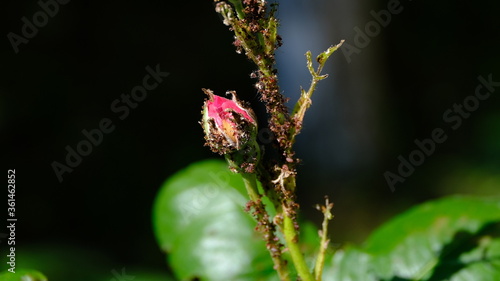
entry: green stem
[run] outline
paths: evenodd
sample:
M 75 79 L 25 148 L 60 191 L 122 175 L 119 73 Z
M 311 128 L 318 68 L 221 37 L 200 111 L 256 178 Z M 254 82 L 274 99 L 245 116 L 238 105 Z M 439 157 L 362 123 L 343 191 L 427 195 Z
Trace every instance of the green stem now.
M 296 104 L 292 113 L 292 117 L 296 122 L 296 126 L 293 127 L 290 135 L 291 143 L 293 144 L 295 140 L 295 136 L 299 133 L 301 129 L 301 125 L 306 111 L 312 104 L 311 97 L 315 90 L 318 82 L 328 77 L 328 75 L 321 75 L 324 66 L 329 57 L 343 44 L 344 40 L 340 40 L 342 41 L 338 44 L 329 48 L 324 52 L 317 56 L 316 60 L 318 63 L 318 67 L 315 71 L 312 62 L 312 55 L 310 51 L 306 52 L 307 67 L 312 77 L 312 81 L 310 86 L 307 92 L 303 89 L 301 89 L 301 95 L 299 99 Z
M 303 281 L 313 281 L 315 280 L 306 263 L 303 255 L 299 247 L 298 240 L 298 234 L 295 228 L 293 221 L 289 216 L 285 209 L 284 216 L 284 220 L 283 225 L 284 229 L 283 232 L 287 246 L 292 258 L 295 267 L 299 275 Z
M 245 17 L 245 13 L 243 11 L 243 6 L 241 1 L 239 0 L 229 0 L 234 6 L 234 8 L 237 13 L 239 19 L 244 19 Z
M 317 257 L 314 271 L 315 275 L 316 281 L 322 281 L 322 276 L 325 260 L 325 256 L 327 248 L 329 243 L 328 234 L 328 223 L 333 217 L 331 210 L 334 205 L 330 203 L 327 197 L 325 206 L 321 207 L 317 206 L 318 209 L 322 211 L 324 215 L 324 219 L 322 223 L 322 229 L 320 233 L 321 237 L 320 246 L 319 252 Z
M 255 174 L 245 173 L 241 173 L 248 194 L 250 198 L 253 202 L 257 202 L 260 200 L 260 196 L 258 193 L 258 189 L 256 181 L 256 177 Z
M 241 173 L 248 194 L 250 198 L 254 203 L 255 207 L 260 206 L 264 209 L 261 200 L 261 196 L 258 192 L 257 182 L 255 174 L 245 173 Z M 285 281 L 290 281 L 290 276 L 289 276 L 285 261 L 282 258 L 281 254 L 276 254 L 271 251 L 271 257 L 275 266 L 275 268 L 279 276 L 280 280 Z M 258 212 L 257 220 L 263 223 L 271 223 L 262 216 L 265 215 L 261 212 Z M 269 232 L 264 234 L 269 236 L 269 240 L 273 241 L 275 236 L 274 231 Z

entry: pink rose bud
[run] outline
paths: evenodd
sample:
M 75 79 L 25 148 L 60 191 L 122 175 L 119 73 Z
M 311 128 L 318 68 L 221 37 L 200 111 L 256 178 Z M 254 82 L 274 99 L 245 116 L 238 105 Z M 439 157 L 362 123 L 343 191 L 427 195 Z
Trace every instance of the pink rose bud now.
M 260 155 L 260 150 L 256 141 L 257 129 L 257 124 L 255 116 L 253 112 L 249 107 L 243 106 L 243 103 L 238 100 L 234 91 L 227 92 L 233 95 L 231 100 L 220 96 L 214 95 L 212 91 L 207 89 L 202 89 L 209 97 L 204 104 L 202 112 L 203 116 L 201 124 L 203 127 L 205 134 L 206 145 L 210 146 L 211 150 L 225 156 L 234 172 L 253 172 L 253 168 Z

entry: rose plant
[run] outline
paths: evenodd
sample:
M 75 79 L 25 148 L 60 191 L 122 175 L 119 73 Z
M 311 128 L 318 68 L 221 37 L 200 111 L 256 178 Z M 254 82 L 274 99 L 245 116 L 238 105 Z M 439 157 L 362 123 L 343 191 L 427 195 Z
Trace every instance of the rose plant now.
M 320 231 L 311 224 L 298 220 L 299 205 L 296 196 L 297 159 L 293 149 L 296 136 L 300 133 L 305 113 L 312 103 L 311 98 L 318 82 L 328 77 L 321 72 L 329 57 L 340 47 L 343 41 L 316 56 L 317 68 L 313 66 L 312 53 L 306 52 L 306 65 L 312 77 L 308 90 L 301 90 L 301 96 L 290 113 L 286 105 L 287 99 L 279 89 L 274 52 L 281 44 L 276 16 L 277 3 L 268 4 L 263 0 L 215 0 L 215 8 L 234 35 L 236 51 L 255 63 L 256 69 L 250 76 L 256 79 L 255 88 L 267 112 L 267 121 L 258 126 L 256 116 L 249 105 L 238 98 L 235 91 L 228 91 L 229 98 L 217 95 L 208 89 L 202 89 L 208 96 L 203 106 L 201 124 L 205 134 L 206 145 L 214 152 L 225 156 L 226 164 L 218 160 L 211 160 L 195 163 L 169 178 L 160 190 L 154 206 L 153 219 L 156 236 L 160 246 L 167 254 L 169 265 L 179 280 L 305 280 L 500 280 L 500 205 L 498 199 L 483 199 L 457 196 L 424 203 L 398 216 L 374 232 L 362 247 L 348 246 L 335 252 L 329 245 L 328 222 L 333 218 L 332 211 L 333 205 L 327 197 L 324 205 L 316 207 L 325 215 Z M 274 137 L 271 143 L 261 143 L 258 139 L 259 127 L 270 131 Z

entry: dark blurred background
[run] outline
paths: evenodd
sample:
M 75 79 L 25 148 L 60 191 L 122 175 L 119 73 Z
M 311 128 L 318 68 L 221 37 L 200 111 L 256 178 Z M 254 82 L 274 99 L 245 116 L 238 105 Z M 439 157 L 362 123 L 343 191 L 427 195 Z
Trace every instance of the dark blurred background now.
M 0 79 L 0 140 L 2 168 L 17 170 L 16 194 L 18 265 L 38 265 L 55 280 L 69 280 L 76 271 L 82 280 L 110 280 L 113 270 L 168 272 L 164 255 L 158 249 L 151 228 L 151 208 L 157 191 L 166 178 L 194 161 L 217 157 L 204 146 L 203 134 L 198 122 L 204 97 L 201 88 L 209 88 L 220 94 L 228 90 L 237 90 L 240 96 L 258 107 L 258 97 L 249 76 L 254 67 L 243 55 L 237 55 L 232 44 L 232 34 L 214 11 L 212 1 L 150 1 L 137 2 L 71 1 L 60 5 L 53 17 L 34 19 L 44 23 L 32 38 L 12 39 L 12 33 L 23 37 L 23 16 L 32 23 L 34 15 L 43 9 L 36 1 L 4 1 L 1 14 Z M 403 210 L 426 200 L 454 194 L 499 195 L 500 185 L 500 97 L 500 87 L 475 107 L 472 96 L 479 84 L 478 76 L 500 82 L 500 38 L 499 3 L 494 1 L 350 1 L 346 0 L 314 1 L 283 1 L 278 15 L 282 23 L 283 47 L 277 51 L 280 84 L 292 107 L 298 96 L 300 87 L 308 88 L 310 80 L 303 55 L 308 49 L 316 54 L 343 39 L 357 51 L 348 55 L 340 50 L 333 55 L 325 71 L 331 76 L 319 85 L 297 144 L 297 154 L 303 161 L 299 169 L 298 185 L 303 217 L 318 222 L 322 216 L 312 207 L 327 195 L 335 202 L 332 240 L 336 247 L 348 242 L 361 243 L 374 228 Z M 387 171 L 398 174 L 399 155 L 406 159 L 417 147 L 413 141 L 429 138 L 435 128 L 442 128 L 447 137 L 404 182 L 396 183 L 392 192 L 384 176 Z M 81 131 L 98 129 L 102 118 L 109 118 L 115 127 L 71 172 L 63 173 L 61 183 L 51 165 L 56 161 L 66 166 L 67 145 L 74 149 L 85 137 Z M 157 67 L 170 74 L 121 120 L 121 113 L 113 112 L 110 104 L 142 83 L 147 67 Z M 442 115 L 467 99 L 474 108 L 455 131 Z M 370 24 L 381 11 L 389 8 L 395 12 L 385 26 Z M 365 31 L 368 25 L 368 43 L 355 37 L 359 30 Z M 0 247 L 2 255 L 6 254 L 6 239 L 1 239 Z

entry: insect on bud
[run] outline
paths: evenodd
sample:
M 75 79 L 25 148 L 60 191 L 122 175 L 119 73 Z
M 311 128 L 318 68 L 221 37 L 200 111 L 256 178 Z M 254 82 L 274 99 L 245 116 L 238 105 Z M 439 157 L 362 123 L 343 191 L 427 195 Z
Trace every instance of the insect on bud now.
M 231 169 L 236 172 L 240 172 L 253 173 L 256 164 L 260 157 L 260 150 L 256 140 L 257 130 L 257 124 L 255 116 L 252 110 L 237 99 L 236 92 L 232 91 L 226 92 L 232 95 L 232 99 L 228 99 L 220 96 L 214 95 L 212 91 L 208 89 L 201 89 L 207 94 L 209 98 L 205 100 L 202 113 L 203 115 L 201 123 L 205 134 L 206 145 L 210 147 L 213 152 L 225 155 Z

